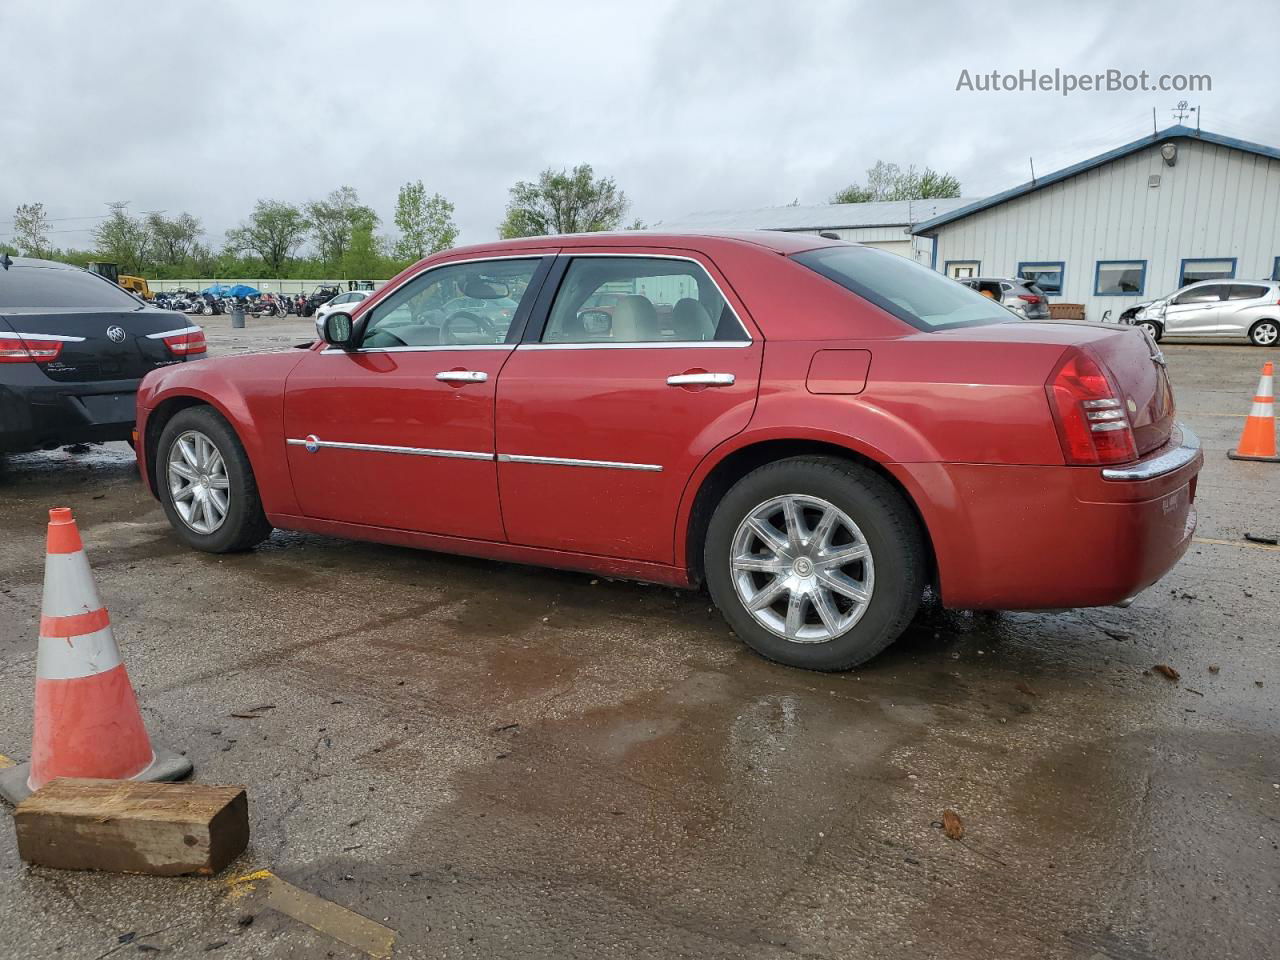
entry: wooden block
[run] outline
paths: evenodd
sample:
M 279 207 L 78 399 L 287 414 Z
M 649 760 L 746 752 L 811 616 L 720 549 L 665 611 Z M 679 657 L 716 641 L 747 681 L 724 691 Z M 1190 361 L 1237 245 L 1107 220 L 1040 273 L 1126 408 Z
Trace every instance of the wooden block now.
M 63 869 L 97 870 L 170 876 L 192 874 L 215 875 L 246 848 L 249 836 L 246 793 L 243 787 L 94 779 L 62 778 L 50 782 L 17 805 L 14 816 L 19 853 L 24 862 Z

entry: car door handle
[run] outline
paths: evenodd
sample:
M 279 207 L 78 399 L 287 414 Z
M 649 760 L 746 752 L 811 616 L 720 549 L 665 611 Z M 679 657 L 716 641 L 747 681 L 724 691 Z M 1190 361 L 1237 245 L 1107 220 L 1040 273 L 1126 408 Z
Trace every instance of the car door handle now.
M 731 373 L 687 373 L 669 376 L 665 382 L 670 386 L 730 386 L 735 384 L 735 375 Z
M 487 381 L 489 375 L 485 372 L 479 371 L 450 370 L 437 373 L 435 378 L 439 381 L 454 383 L 479 383 Z

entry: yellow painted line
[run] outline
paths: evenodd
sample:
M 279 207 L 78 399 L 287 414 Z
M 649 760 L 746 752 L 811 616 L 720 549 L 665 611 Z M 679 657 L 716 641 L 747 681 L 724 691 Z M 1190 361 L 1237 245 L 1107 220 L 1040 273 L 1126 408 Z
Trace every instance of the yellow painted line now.
M 230 895 L 234 898 L 242 897 L 260 887 L 265 891 L 267 906 L 337 940 L 380 960 L 392 957 L 397 932 L 385 926 L 323 898 L 305 891 L 283 880 L 264 868 L 226 881 Z
M 1275 545 L 1256 543 L 1240 540 L 1226 540 L 1209 538 L 1193 537 L 1193 542 L 1204 544 L 1219 545 L 1224 545 L 1262 550 L 1272 552 L 1280 552 L 1280 545 Z
M 16 765 L 12 759 L 0 753 L 0 769 L 8 768 Z

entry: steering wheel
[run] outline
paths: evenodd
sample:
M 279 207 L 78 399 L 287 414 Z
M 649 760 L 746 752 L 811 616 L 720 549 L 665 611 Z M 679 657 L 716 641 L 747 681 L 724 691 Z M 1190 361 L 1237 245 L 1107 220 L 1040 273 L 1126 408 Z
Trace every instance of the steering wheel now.
M 492 323 L 486 318 L 478 314 L 468 311 L 460 311 L 449 316 L 442 325 L 440 338 L 442 342 L 451 342 L 455 344 L 459 343 L 452 329 L 454 322 L 461 320 L 474 324 L 475 332 L 493 338 L 496 331 Z

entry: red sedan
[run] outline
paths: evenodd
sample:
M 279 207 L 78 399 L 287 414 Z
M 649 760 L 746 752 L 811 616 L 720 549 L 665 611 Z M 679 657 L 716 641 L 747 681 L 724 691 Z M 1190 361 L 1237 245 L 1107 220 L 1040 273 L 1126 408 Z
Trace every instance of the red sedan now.
M 1056 608 L 1123 603 L 1166 573 L 1186 550 L 1195 526 L 1194 493 L 1202 458 L 1196 437 L 1175 422 L 1173 400 L 1159 348 L 1134 327 L 1011 321 L 1007 311 L 964 286 L 891 253 L 806 235 L 776 233 L 700 236 L 630 233 L 524 239 L 446 251 L 411 267 L 349 313 L 329 314 L 322 341 L 302 350 L 205 360 L 148 373 L 138 393 L 139 464 L 180 538 L 196 548 L 219 553 L 252 547 L 277 527 L 691 586 L 704 583 L 736 634 L 767 658 L 817 670 L 847 669 L 876 655 L 908 626 L 928 585 L 951 608 Z

